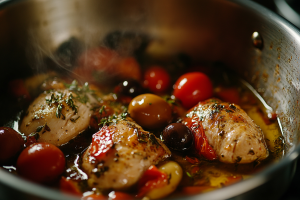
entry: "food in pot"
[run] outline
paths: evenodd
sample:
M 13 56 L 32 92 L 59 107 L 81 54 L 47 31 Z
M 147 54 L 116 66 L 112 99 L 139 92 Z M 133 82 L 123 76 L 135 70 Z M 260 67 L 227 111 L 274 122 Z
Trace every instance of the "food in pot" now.
M 151 133 L 143 130 L 142 128 L 128 117 L 121 119 L 116 118 L 116 122 L 111 125 L 102 127 L 99 132 L 95 133 L 93 136 L 92 142 L 88 149 L 84 152 L 82 163 L 82 167 L 89 177 L 88 184 L 91 187 L 98 187 L 102 189 L 109 189 L 122 190 L 127 189 L 138 182 L 138 181 L 143 174 L 151 165 L 155 165 L 171 156 L 171 153 L 167 147 L 157 138 Z
M 126 35 L 126 39 L 119 38 L 123 35 L 118 32 L 106 37 L 104 43 L 107 47 L 94 47 L 83 52 L 78 56 L 76 64 L 69 69 L 71 73 L 57 73 L 52 71 L 16 82 L 35 82 L 22 87 L 22 93 L 18 92 L 18 87 L 12 87 L 14 96 L 28 94 L 33 100 L 25 98 L 22 110 L 18 120 L 12 120 L 14 129 L 2 127 L 0 137 L 16 143 L 5 148 L 12 152 L 6 157 L 3 148 L 0 154 L 1 167 L 29 180 L 54 187 L 62 191 L 78 195 L 84 199 L 119 198 L 126 199 L 147 197 L 151 199 L 156 199 L 181 195 L 190 195 L 209 191 L 229 185 L 247 178 L 282 156 L 284 144 L 276 117 L 268 118 L 269 111 L 243 82 L 239 81 L 234 75 L 214 65 L 209 65 L 204 72 L 202 67 L 194 67 L 190 62 L 184 67 L 177 67 L 178 57 L 161 60 L 152 58 L 136 46 L 126 53 L 127 38 L 136 45 L 145 43 L 135 41 L 132 34 Z M 43 81 L 36 83 L 37 77 L 44 77 Z M 115 36 L 120 45 L 111 41 Z M 231 76 L 227 80 L 221 77 Z M 210 70 L 219 73 L 209 73 Z
M 45 142 L 59 146 L 66 143 L 88 128 L 92 112 L 91 108 L 93 103 L 97 101 L 86 91 L 84 97 L 80 97 L 80 94 L 76 94 L 76 92 L 66 89 L 68 90 L 56 90 L 44 93 L 38 96 L 31 104 L 21 122 L 20 129 L 21 132 L 28 136 L 33 133 L 39 134 L 39 138 L 38 141 Z
M 222 102 L 216 99 L 210 99 L 201 102 L 193 108 L 187 114 L 183 121 L 184 124 L 192 130 L 195 140 L 195 148 L 198 154 L 203 155 L 206 159 L 213 160 L 217 159 L 222 162 L 229 163 L 250 163 L 254 161 L 258 161 L 263 160 L 268 157 L 269 153 L 266 144 L 264 140 L 264 136 L 261 130 L 246 113 L 246 112 L 237 105 L 225 102 Z

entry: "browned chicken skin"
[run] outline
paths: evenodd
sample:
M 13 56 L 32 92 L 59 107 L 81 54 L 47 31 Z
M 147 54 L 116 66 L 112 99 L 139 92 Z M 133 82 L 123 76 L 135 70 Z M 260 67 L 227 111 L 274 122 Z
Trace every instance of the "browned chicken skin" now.
M 259 126 L 257 126 L 244 110 L 243 110 L 237 105 L 228 103 L 215 99 L 209 99 L 198 104 L 188 113 L 186 118 L 183 121 L 186 125 L 188 120 L 192 119 L 193 123 L 192 131 L 196 131 L 199 126 L 203 127 L 205 135 L 209 144 L 215 152 L 216 156 L 221 162 L 230 163 L 250 163 L 257 160 L 262 160 L 268 157 L 269 153 L 265 142 L 263 133 Z
M 107 143 L 101 145 L 108 146 L 111 141 L 112 143 L 111 147 L 102 157 L 97 158 L 93 152 L 93 141 L 91 145 L 84 154 L 82 168 L 87 174 L 89 178 L 88 182 L 89 186 L 104 189 L 127 189 L 138 181 L 142 175 L 150 166 L 158 163 L 171 155 L 171 153 L 167 147 L 151 133 L 145 131 L 137 124 L 128 117 L 125 119 L 117 119 L 116 123 L 112 124 L 113 125 L 103 127 L 102 130 L 106 129 L 107 133 L 111 133 L 111 139 L 107 139 Z

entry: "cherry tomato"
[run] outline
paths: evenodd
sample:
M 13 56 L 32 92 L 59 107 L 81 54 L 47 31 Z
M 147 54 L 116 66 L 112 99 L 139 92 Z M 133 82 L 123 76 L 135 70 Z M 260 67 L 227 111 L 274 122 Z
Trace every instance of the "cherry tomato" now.
M 29 101 L 31 98 L 31 97 L 28 90 L 25 85 L 24 81 L 21 79 L 15 79 L 17 80 L 13 80 L 9 82 L 9 92 L 15 97 L 20 98 L 20 97 L 24 98 L 24 99 Z
M 83 53 L 79 56 L 78 63 L 78 67 L 73 70 L 74 78 L 80 78 L 81 81 L 86 81 L 92 83 L 103 85 L 114 83 L 114 81 L 123 79 L 130 78 L 140 81 L 142 76 L 140 66 L 134 57 L 121 57 L 117 52 L 107 48 L 99 47 L 98 48 L 94 48 L 87 51 Z
M 158 66 L 153 66 L 146 70 L 146 71 L 144 75 L 144 86 L 147 88 L 149 88 L 151 92 L 156 93 L 162 93 L 169 89 L 170 83 L 170 76 L 167 71 L 163 68 Z
M 80 78 L 81 81 L 86 81 L 90 83 L 97 83 L 106 84 L 110 82 L 114 74 L 114 69 L 115 61 L 119 59 L 119 55 L 114 51 L 107 48 L 99 47 L 95 48 L 93 48 L 86 51 L 81 54 L 78 59 L 78 67 L 76 67 L 73 71 L 74 78 Z
M 114 72 L 115 73 L 117 78 L 122 79 L 133 79 L 139 81 L 141 81 L 142 77 L 142 74 L 140 66 L 134 57 L 125 57 L 116 61 Z
M 20 134 L 13 129 L 8 127 L 0 127 L 0 163 L 7 163 L 13 160 L 17 155 L 23 149 L 25 141 L 24 140 Z
M 40 183 L 50 183 L 58 179 L 58 178 L 63 172 L 65 168 L 65 158 L 63 152 L 57 147 L 51 144 L 47 143 L 36 143 L 31 145 L 22 151 L 17 161 L 17 172 L 23 177 L 29 180 Z
M 77 185 L 75 181 L 73 181 L 70 179 L 68 179 L 64 177 L 63 176 L 60 180 L 60 186 L 59 184 L 60 190 L 60 191 L 71 194 L 81 196 L 82 194 L 82 193 Z
M 190 72 L 192 73 L 187 73 L 183 75 L 176 81 L 174 89 L 174 96 L 179 99 L 182 103 L 183 106 L 188 109 L 192 107 L 198 103 L 200 101 L 202 101 L 212 97 L 213 93 L 213 88 L 212 83 L 208 76 L 200 72 Z

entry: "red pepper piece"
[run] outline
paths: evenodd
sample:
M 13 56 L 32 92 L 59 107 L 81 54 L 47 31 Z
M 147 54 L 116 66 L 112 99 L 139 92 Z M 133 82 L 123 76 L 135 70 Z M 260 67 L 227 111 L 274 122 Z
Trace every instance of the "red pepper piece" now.
M 153 165 L 151 166 L 150 166 L 148 170 L 144 173 L 142 177 L 139 181 L 138 185 L 139 191 L 136 197 L 139 198 L 143 197 L 144 196 L 150 191 L 153 189 L 162 187 L 168 184 L 168 178 L 166 173 L 160 171 Z
M 186 156 L 185 158 L 188 162 L 192 164 L 196 164 L 200 162 L 197 158 L 193 158 Z
M 188 127 L 192 130 L 194 137 L 194 145 L 196 150 L 198 154 L 203 156 L 207 159 L 209 160 L 213 160 L 217 159 L 217 157 L 216 153 L 213 148 L 209 145 L 208 140 L 205 134 L 205 132 L 202 125 L 202 122 L 198 120 L 193 120 L 193 116 L 192 118 L 185 118 L 184 121 Z
M 97 159 L 102 159 L 110 152 L 111 152 L 113 145 L 112 134 L 113 136 L 114 131 L 109 128 L 110 127 L 104 126 L 96 133 L 92 136 L 92 142 L 90 150 L 90 154 Z

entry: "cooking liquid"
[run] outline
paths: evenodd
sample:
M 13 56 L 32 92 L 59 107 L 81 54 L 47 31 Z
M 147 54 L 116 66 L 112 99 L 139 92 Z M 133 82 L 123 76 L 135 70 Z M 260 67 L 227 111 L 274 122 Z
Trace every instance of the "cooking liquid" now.
M 227 164 L 216 161 L 209 161 L 194 154 L 191 150 L 187 152 L 183 153 L 172 151 L 172 156 L 167 160 L 160 163 L 160 165 L 170 160 L 175 161 L 180 164 L 184 172 L 182 180 L 177 189 L 171 196 L 175 196 L 206 192 L 215 189 L 249 178 L 255 173 L 259 172 L 267 166 L 279 159 L 284 155 L 284 142 L 278 121 L 276 116 L 263 100 L 248 84 L 243 81 L 235 80 L 240 83 L 233 86 L 240 92 L 239 95 L 241 98 L 239 104 L 262 130 L 270 153 L 268 158 L 260 162 L 256 162 L 248 164 Z M 84 195 L 90 194 L 90 191 L 98 191 L 106 194 L 110 191 L 101 191 L 101 189 L 89 188 L 87 184 L 88 177 L 81 169 L 81 156 L 90 144 L 94 131 L 90 130 L 86 130 L 74 139 L 59 148 L 65 153 L 67 165 L 64 176 L 73 180 L 77 183 Z M 5 126 L 9 126 L 17 130 L 18 128 L 18 120 L 13 120 Z M 15 167 L 13 166 L 1 166 L 5 169 L 13 173 L 17 173 Z M 196 186 L 197 191 L 184 191 L 188 186 Z M 137 190 L 133 190 L 128 193 L 136 194 Z M 158 137 L 162 130 L 156 132 Z M 54 189 L 59 185 L 53 185 Z M 20 121 L 19 113 L 18 118 Z

